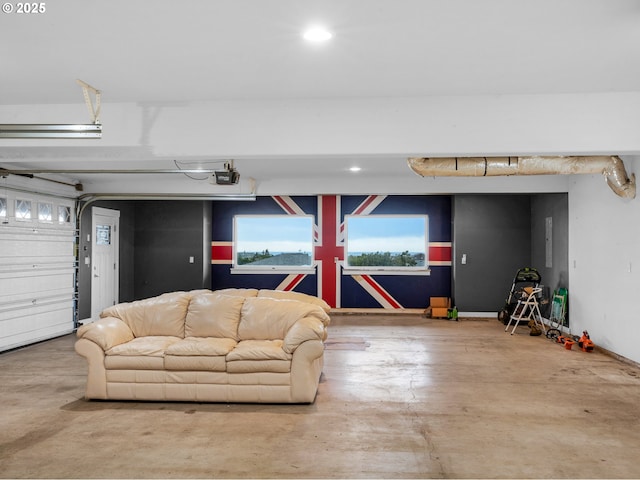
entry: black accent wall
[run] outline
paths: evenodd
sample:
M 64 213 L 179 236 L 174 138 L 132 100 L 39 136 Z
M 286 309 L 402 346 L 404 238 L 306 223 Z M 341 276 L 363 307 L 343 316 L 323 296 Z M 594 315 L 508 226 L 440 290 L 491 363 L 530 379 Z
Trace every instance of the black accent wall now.
M 136 299 L 152 297 L 169 291 L 210 288 L 210 256 L 211 234 L 204 228 L 210 224 L 211 210 L 211 202 L 191 201 L 142 201 L 135 204 L 136 218 L 135 227 L 134 290 Z M 190 257 L 194 258 L 193 264 L 188 261 Z
M 459 310 L 473 312 L 491 312 L 500 310 L 504 304 L 518 269 L 524 267 L 532 267 L 539 270 L 547 296 L 559 287 L 568 288 L 568 194 L 497 195 L 455 195 L 453 203 L 453 300 Z M 548 216 L 553 218 L 553 258 L 551 267 L 546 267 L 545 220 Z M 462 263 L 462 254 L 466 254 L 466 264 Z
M 501 310 L 514 275 L 518 268 L 531 266 L 531 244 L 530 195 L 455 195 L 454 202 L 453 297 L 455 303 L 459 310 L 484 312 Z M 466 264 L 462 264 L 462 257 L 466 253 Z
M 80 225 L 78 288 L 78 319 L 88 318 L 91 314 L 91 269 L 83 263 L 86 256 L 91 257 L 91 242 L 86 239 L 91 232 L 91 206 L 120 210 L 119 255 L 119 301 L 126 302 L 149 297 L 171 291 L 209 288 L 211 283 L 211 201 L 155 201 L 105 201 L 95 202 L 84 210 Z M 189 263 L 189 257 L 194 257 L 193 263 Z

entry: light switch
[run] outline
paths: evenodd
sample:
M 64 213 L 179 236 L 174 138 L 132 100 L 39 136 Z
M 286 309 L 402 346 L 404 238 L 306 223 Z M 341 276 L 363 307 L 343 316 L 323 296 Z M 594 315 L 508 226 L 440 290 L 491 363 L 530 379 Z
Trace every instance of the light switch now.
M 194 256 L 190 256 L 189 259 L 189 263 L 192 264 L 194 263 Z
M 465 265 L 467 262 L 467 256 L 466 254 L 462 254 L 461 260 L 461 264 Z

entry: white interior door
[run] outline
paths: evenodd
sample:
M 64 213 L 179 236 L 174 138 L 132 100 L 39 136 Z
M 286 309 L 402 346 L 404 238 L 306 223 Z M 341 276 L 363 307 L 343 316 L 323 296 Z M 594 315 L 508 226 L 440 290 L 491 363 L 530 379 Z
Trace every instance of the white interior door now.
M 118 303 L 119 271 L 119 211 L 97 207 L 92 207 L 92 250 L 91 269 L 92 273 L 91 290 L 91 318 L 97 319 L 101 311 L 107 307 Z

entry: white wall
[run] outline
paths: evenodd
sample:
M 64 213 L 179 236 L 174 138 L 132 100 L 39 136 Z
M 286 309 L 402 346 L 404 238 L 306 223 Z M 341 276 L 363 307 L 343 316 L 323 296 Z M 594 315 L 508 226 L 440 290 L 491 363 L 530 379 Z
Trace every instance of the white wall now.
M 104 131 L 102 140 L 82 142 L 80 150 L 107 147 L 112 148 L 111 159 L 122 153 L 114 149 L 139 148 L 143 154 L 161 158 L 180 156 L 216 155 L 225 158 L 253 157 L 280 158 L 288 156 L 407 155 L 451 156 L 539 154 L 593 154 L 604 153 L 631 154 L 640 152 L 640 137 L 636 134 L 639 123 L 640 93 L 475 96 L 457 97 L 381 98 L 262 101 L 239 101 L 162 104 L 110 104 L 105 91 L 101 115 Z M 73 105 L 27 105 L 1 106 L 0 123 L 88 123 L 83 104 Z M 76 140 L 3 140 L 0 148 L 18 146 L 80 146 Z
M 623 199 L 615 195 L 607 188 L 603 188 L 605 181 L 601 175 L 572 176 L 569 192 L 569 271 L 571 288 L 569 292 L 570 320 L 573 334 L 580 334 L 586 328 L 595 344 L 640 363 L 640 199 Z M 640 156 L 622 156 L 628 171 L 639 173 Z
M 410 154 L 435 156 L 573 152 L 609 152 L 615 147 L 616 154 L 640 150 L 640 142 L 635 127 L 638 123 L 637 112 L 640 105 L 640 93 L 616 94 L 524 95 L 449 97 L 335 99 L 249 102 L 223 102 L 162 108 L 149 137 L 160 155 L 199 154 L 210 152 L 212 147 L 222 155 L 317 155 Z M 189 134 L 178 139 L 169 134 L 180 129 L 189 124 Z

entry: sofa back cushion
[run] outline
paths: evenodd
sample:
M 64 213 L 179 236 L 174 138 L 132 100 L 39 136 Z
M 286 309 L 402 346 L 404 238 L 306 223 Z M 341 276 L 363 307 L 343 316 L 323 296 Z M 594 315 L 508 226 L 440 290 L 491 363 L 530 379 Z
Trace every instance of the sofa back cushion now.
M 290 327 L 299 319 L 309 316 L 316 316 L 324 319 L 327 315 L 320 306 L 295 300 L 277 299 L 266 297 L 252 297 L 244 299 L 238 331 L 239 340 L 269 340 L 284 339 Z
M 104 310 L 101 314 L 101 318 L 110 317 L 119 318 L 129 326 L 135 337 L 150 336 L 171 336 L 184 338 L 184 326 L 190 294 L 183 292 L 171 292 L 152 298 L 115 305 Z
M 225 289 L 221 289 L 213 291 L 214 293 L 227 295 L 231 296 L 250 297 L 254 297 L 258 295 L 258 290 L 253 288 L 227 288 Z
M 331 309 L 330 305 L 322 299 L 318 297 L 298 292 L 263 289 L 258 291 L 257 297 L 266 297 L 278 299 L 284 299 L 297 300 L 302 302 L 311 303 L 320 306 L 327 314 Z
M 238 324 L 240 320 L 240 314 L 245 298 L 241 296 L 222 295 L 214 292 L 195 295 L 191 298 L 186 316 L 185 327 L 185 336 L 190 337 L 209 337 L 226 338 L 238 340 Z

